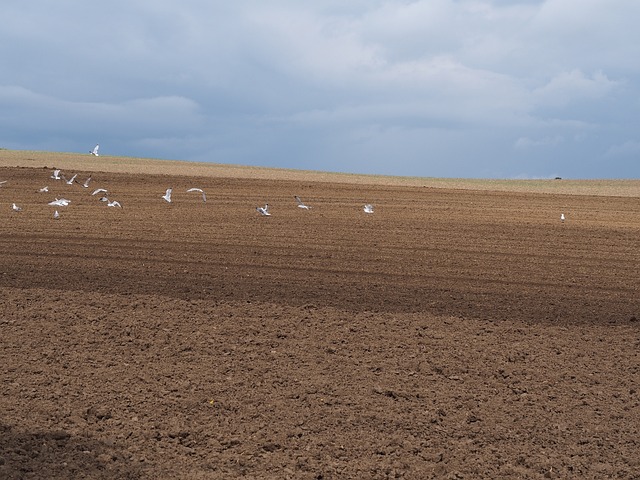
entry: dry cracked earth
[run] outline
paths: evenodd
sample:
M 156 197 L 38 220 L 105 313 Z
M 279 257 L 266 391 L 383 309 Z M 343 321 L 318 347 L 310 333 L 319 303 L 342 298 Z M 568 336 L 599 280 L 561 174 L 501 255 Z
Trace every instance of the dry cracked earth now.
M 640 478 L 640 197 L 543 194 L 190 175 L 133 174 L 101 171 L 98 165 L 75 173 L 81 181 L 92 175 L 91 189 L 50 179 L 52 168 L 0 167 L 0 262 L 0 478 L 187 479 L 271 478 L 280 479 Z M 124 208 L 109 208 L 90 193 L 101 186 Z M 48 203 L 57 196 L 72 200 L 56 221 Z M 262 218 L 254 208 L 268 202 L 273 215 Z M 207 202 L 186 189 L 197 186 L 207 191 Z M 308 211 L 295 207 L 294 194 L 313 207 Z M 174 187 L 171 205 L 160 198 L 167 187 Z M 365 202 L 376 206 L 372 216 L 362 212 Z M 13 201 L 23 210 L 12 212 Z

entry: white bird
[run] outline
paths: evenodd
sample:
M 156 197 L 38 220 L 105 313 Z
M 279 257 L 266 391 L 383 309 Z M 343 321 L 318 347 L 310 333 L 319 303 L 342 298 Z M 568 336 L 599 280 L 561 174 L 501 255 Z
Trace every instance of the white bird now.
M 14 211 L 18 212 L 22 210 L 22 208 L 18 206 L 14 203 L 12 205 L 13 212 Z
M 121 204 L 117 201 L 110 201 L 112 202 L 108 202 L 107 205 L 109 207 L 117 207 L 122 208 Z
M 186 191 L 189 192 L 200 192 L 202 195 L 203 202 L 206 202 L 206 195 L 204 191 L 202 189 L 198 188 L 190 188 Z
M 565 216 L 564 213 L 561 213 L 560 219 L 563 224 L 565 220 Z
M 92 151 L 89 152 L 96 157 L 99 156 L 98 149 L 99 151 L 99 144 L 97 144 Z
M 172 192 L 172 188 L 168 188 L 165 193 L 161 198 L 162 198 L 169 203 L 171 203 L 172 202 L 171 197 Z
M 91 195 L 93 196 L 99 193 L 107 193 L 107 190 L 102 188 L 100 188 L 95 190 L 94 190 L 92 194 Z
M 72 185 L 74 182 L 77 176 L 77 174 L 75 174 L 69 179 L 65 179 L 67 178 L 63 175 L 61 175 L 62 178 L 67 184 Z
M 63 198 L 61 199 L 56 198 L 54 201 L 48 203 L 48 205 L 53 206 L 68 206 L 70 202 L 71 201 Z
M 100 201 L 103 202 L 109 202 L 109 199 L 105 196 L 104 196 L 100 198 Z
M 305 209 L 310 209 L 311 207 L 303 203 L 299 196 L 294 196 L 294 197 L 298 204 L 298 208 Z
M 45 193 L 49 191 L 49 190 L 48 186 L 46 186 L 40 189 L 39 190 L 40 193 Z
M 261 215 L 265 216 L 269 216 L 271 215 L 268 210 L 269 210 L 269 205 L 267 204 L 266 203 L 264 207 L 257 207 L 256 209 Z
M 371 204 L 367 204 L 365 205 L 364 205 L 363 209 L 365 213 L 370 214 L 374 213 L 374 209 L 372 205 Z
M 89 186 L 89 184 L 92 178 L 91 174 L 87 179 L 82 185 L 84 188 L 88 188 Z
M 60 216 L 59 212 L 56 210 L 53 215 L 54 220 L 55 219 L 58 219 Z
M 56 180 L 61 180 L 61 170 L 59 169 L 55 169 L 52 174 L 50 178 L 52 178 Z
M 6 181 L 0 181 L 0 186 L 1 186 L 6 183 L 8 182 Z

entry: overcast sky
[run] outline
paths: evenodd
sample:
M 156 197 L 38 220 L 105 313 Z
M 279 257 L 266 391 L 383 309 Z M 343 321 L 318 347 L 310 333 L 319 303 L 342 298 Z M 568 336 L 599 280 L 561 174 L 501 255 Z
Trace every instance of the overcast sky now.
M 639 0 L 218 0 L 115 0 L 96 2 L 73 0 L 3 0 L 0 5 L 0 144 L 1 148 L 87 153 L 99 142 L 101 154 L 334 171 L 418 176 L 512 178 L 638 178 L 640 174 L 640 6 Z

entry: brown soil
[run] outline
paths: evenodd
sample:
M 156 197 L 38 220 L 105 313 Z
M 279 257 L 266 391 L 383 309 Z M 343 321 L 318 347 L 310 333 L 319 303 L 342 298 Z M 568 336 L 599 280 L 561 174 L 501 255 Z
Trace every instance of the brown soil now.
M 171 176 L 94 171 L 92 189 L 50 180 L 51 169 L 2 167 L 0 175 L 0 263 L 0 478 L 371 478 L 640 478 L 640 198 L 634 197 L 540 194 L 289 179 Z M 89 192 L 102 186 L 125 208 L 108 208 Z M 57 221 L 52 218 L 54 196 L 72 199 Z M 254 207 L 269 202 L 273 216 L 261 218 Z M 193 185 L 207 190 L 208 202 L 185 190 Z M 168 205 L 160 197 L 168 186 L 174 187 L 174 203 Z M 295 207 L 296 193 L 313 207 L 309 212 Z M 375 204 L 374 215 L 363 214 L 363 203 Z M 13 201 L 24 209 L 13 213 Z M 78 171 L 82 182 L 90 173 Z M 36 192 L 48 184 L 50 193 Z

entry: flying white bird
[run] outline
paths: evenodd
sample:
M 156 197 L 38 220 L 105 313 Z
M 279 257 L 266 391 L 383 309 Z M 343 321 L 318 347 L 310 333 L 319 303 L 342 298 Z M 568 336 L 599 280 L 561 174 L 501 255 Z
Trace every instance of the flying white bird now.
M 96 157 L 99 156 L 98 149 L 99 151 L 99 144 L 97 144 L 92 151 L 89 152 Z
M 63 198 L 61 199 L 56 198 L 54 201 L 48 203 L 48 205 L 53 206 L 68 206 L 70 202 L 71 201 Z
M 109 199 L 105 196 L 104 196 L 100 198 L 100 201 L 103 202 L 109 202 Z
M 89 184 L 92 178 L 91 174 L 87 179 L 82 185 L 84 188 L 88 188 L 89 186 Z
M 202 196 L 203 202 L 206 202 L 206 195 L 204 191 L 202 189 L 198 188 L 191 188 L 186 191 L 188 192 L 200 192 Z
M 261 215 L 265 216 L 269 216 L 271 215 L 268 210 L 269 210 L 269 205 L 267 204 L 266 203 L 264 207 L 257 207 L 256 209 Z
M 50 178 L 52 178 L 56 180 L 60 180 L 62 179 L 61 174 L 61 170 L 59 169 L 55 169 L 52 174 Z
M 92 194 L 91 195 L 93 196 L 99 193 L 107 193 L 107 190 L 102 188 L 100 188 L 95 190 L 94 190 Z
M 0 181 L 0 186 L 1 186 L 6 183 L 8 182 L 6 181 Z
M 61 175 L 62 179 L 68 184 L 71 185 L 74 183 L 77 176 L 77 174 L 75 174 L 69 179 L 65 179 L 67 178 L 63 175 Z
M 162 198 L 169 203 L 171 203 L 172 202 L 171 197 L 172 192 L 172 188 L 168 188 L 165 193 L 161 198 Z
M 364 205 L 363 209 L 365 213 L 370 214 L 374 213 L 374 209 L 372 205 L 371 204 L 367 204 L 365 205 Z
M 564 213 L 561 213 L 560 219 L 563 224 L 565 220 L 565 216 Z
M 18 206 L 14 203 L 12 205 L 13 212 L 14 211 L 18 212 L 22 210 L 22 208 Z
M 38 190 L 41 193 L 47 193 L 49 190 L 48 186 L 46 186 Z
M 299 196 L 294 196 L 294 197 L 298 204 L 298 208 L 305 209 L 310 209 L 311 207 L 303 203 Z
M 58 219 L 60 216 L 59 212 L 56 210 L 53 215 L 54 220 L 55 219 Z
M 117 201 L 110 201 L 112 202 L 108 202 L 107 205 L 109 207 L 117 207 L 122 208 L 121 204 Z

